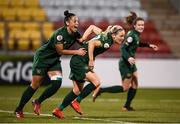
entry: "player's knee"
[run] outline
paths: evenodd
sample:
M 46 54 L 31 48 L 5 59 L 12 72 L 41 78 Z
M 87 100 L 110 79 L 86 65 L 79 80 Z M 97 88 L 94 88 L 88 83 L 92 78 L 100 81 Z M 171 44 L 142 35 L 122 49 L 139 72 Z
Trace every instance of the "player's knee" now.
M 99 87 L 100 85 L 100 81 L 98 80 L 93 80 L 95 81 L 91 82 L 95 87 Z
M 35 90 L 39 88 L 40 84 L 41 83 L 36 82 L 32 82 L 30 86 Z
M 138 87 L 138 85 L 137 84 L 133 84 L 131 87 L 134 89 L 137 89 Z
M 95 86 L 97 89 L 100 85 L 100 82 L 96 85 Z
M 127 86 L 123 86 L 123 91 L 125 92 L 129 90 L 129 87 Z
M 50 78 L 51 82 L 54 87 L 58 89 L 60 88 L 62 83 L 62 79 L 61 75 L 55 75 L 51 77 Z
M 73 87 L 73 92 L 77 95 L 81 94 L 80 93 L 80 92 L 79 88 L 75 87 Z
M 126 83 L 127 84 L 125 84 L 122 86 L 123 88 L 124 93 L 125 92 L 129 90 L 130 86 L 130 85 Z
M 132 83 L 131 84 L 132 88 L 137 89 L 138 85 L 138 81 L 137 77 L 133 77 L 132 79 Z

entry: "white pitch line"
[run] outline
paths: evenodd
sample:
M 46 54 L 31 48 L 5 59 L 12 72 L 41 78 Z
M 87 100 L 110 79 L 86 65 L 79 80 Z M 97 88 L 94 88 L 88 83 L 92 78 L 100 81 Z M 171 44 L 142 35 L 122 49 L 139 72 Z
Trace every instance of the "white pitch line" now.
M 100 98 L 96 100 L 98 101 L 96 102 L 105 102 L 103 101 L 110 102 L 118 102 L 121 100 L 119 99 L 115 98 L 111 98 L 103 99 L 105 98 Z M 17 97 L 0 97 L 0 100 L 18 100 L 21 98 Z M 64 98 L 51 98 L 47 100 L 54 101 L 59 101 L 63 99 Z M 93 100 L 91 98 L 87 98 L 85 99 L 84 100 L 84 101 L 88 101 L 88 102 Z
M 95 101 L 98 102 L 119 102 L 123 99 L 118 98 L 120 99 L 116 98 L 106 98 L 108 99 L 104 98 L 99 98 Z M 172 102 L 176 102 L 180 103 L 180 99 L 172 99 L 174 100 L 170 99 L 162 99 L 164 100 L 159 100 L 160 102 L 164 102 L 168 103 L 174 101 Z M 18 100 L 21 98 L 17 97 L 0 97 L 0 100 Z M 59 101 L 63 99 L 64 98 L 51 98 L 47 100 L 51 101 Z M 148 101 L 148 99 L 139 99 L 137 100 L 136 98 L 137 103 L 138 102 Z M 90 101 L 91 103 L 92 99 L 90 98 L 86 98 L 82 101 L 86 101 L 89 102 Z
M 10 111 L 0 110 L 0 113 L 5 113 L 14 114 L 14 111 Z M 30 115 L 35 115 L 35 113 L 26 112 L 22 112 L 25 114 Z M 40 114 L 40 116 L 47 116 L 48 117 L 53 115 L 50 114 Z
M 117 123 L 122 123 L 120 124 L 124 123 L 123 124 L 126 122 L 115 120 L 106 119 L 102 118 L 103 119 L 98 118 L 94 118 L 82 117 L 78 117 L 77 116 L 73 117 L 74 119 L 79 120 L 85 120 L 89 121 L 87 120 L 92 121 L 98 121 L 102 122 Z M 0 113 L 5 113 L 14 114 L 14 111 L 10 111 L 0 110 Z M 48 114 L 42 114 L 42 113 L 38 116 L 52 117 L 54 115 Z M 36 115 L 34 113 L 26 112 L 24 112 L 24 114 L 31 115 Z M 127 121 L 126 123 L 128 123 Z

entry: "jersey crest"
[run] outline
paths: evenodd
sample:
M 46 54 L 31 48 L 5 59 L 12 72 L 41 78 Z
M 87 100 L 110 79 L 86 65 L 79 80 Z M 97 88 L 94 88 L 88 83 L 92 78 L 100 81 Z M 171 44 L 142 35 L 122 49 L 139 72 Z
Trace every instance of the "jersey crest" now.
M 62 35 L 58 35 L 57 38 L 58 41 L 61 41 L 63 39 Z
M 104 45 L 104 49 L 105 47 L 106 49 L 110 47 L 111 46 L 107 43 L 105 43 Z
M 128 37 L 127 40 L 128 43 L 130 43 L 134 40 L 133 39 L 132 37 Z

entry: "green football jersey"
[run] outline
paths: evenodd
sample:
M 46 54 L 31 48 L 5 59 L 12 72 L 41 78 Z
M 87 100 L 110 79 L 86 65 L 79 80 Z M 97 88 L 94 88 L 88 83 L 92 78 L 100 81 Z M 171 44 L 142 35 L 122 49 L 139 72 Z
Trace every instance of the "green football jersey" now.
M 136 51 L 139 46 L 140 42 L 140 33 L 135 30 L 130 30 L 126 35 L 124 42 L 122 45 L 121 50 L 121 57 L 126 60 L 128 60 L 129 57 L 135 57 L 135 55 Z
M 79 82 L 84 82 L 85 74 L 89 71 L 88 67 L 88 63 L 89 59 L 88 52 L 87 52 L 85 56 L 76 55 L 72 56 L 71 60 L 70 61 L 70 65 L 71 71 L 70 76 L 69 76 L 71 80 L 75 80 Z M 102 33 L 96 36 L 92 39 L 91 40 L 92 42 L 96 40 L 99 40 L 101 42 L 101 46 L 99 47 L 94 48 L 94 55 L 93 53 L 94 58 L 94 60 L 96 56 L 104 52 L 110 48 L 113 43 L 113 40 L 111 34 L 108 34 L 106 35 Z M 90 42 L 86 41 L 88 42 L 84 42 L 84 44 L 82 46 L 88 51 L 88 43 Z
M 44 63 L 53 63 L 55 61 L 59 60 L 59 57 L 62 56 L 58 54 L 55 47 L 56 44 L 63 44 L 63 49 L 69 49 L 77 40 L 77 35 L 76 35 L 78 32 L 71 34 L 68 33 L 67 29 L 68 28 L 64 26 L 64 27 L 57 29 L 52 35 L 49 39 L 47 43 L 40 47 L 36 52 L 37 56 L 42 60 L 43 60 Z
M 113 43 L 113 40 L 111 34 L 109 33 L 106 35 L 102 33 L 100 33 L 100 34 L 96 36 L 90 40 L 91 41 L 99 40 L 101 42 L 101 46 L 94 49 L 94 54 L 93 52 L 94 59 L 97 55 L 101 54 L 110 48 Z M 89 41 L 87 41 L 88 42 L 83 42 L 85 43 L 81 46 L 83 47 L 88 51 L 88 46 Z M 88 57 L 88 52 L 87 52 L 85 56 L 84 56 L 87 60 L 89 56 Z

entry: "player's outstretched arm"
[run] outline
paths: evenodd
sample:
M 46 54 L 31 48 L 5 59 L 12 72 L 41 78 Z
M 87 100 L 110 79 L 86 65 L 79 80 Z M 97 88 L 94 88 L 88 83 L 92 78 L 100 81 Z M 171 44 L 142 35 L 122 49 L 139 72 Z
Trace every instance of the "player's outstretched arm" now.
M 83 41 L 85 41 L 91 33 L 95 33 L 96 35 L 102 32 L 102 31 L 103 30 L 98 27 L 94 25 L 90 25 L 86 30 L 83 35 L 81 39 Z

